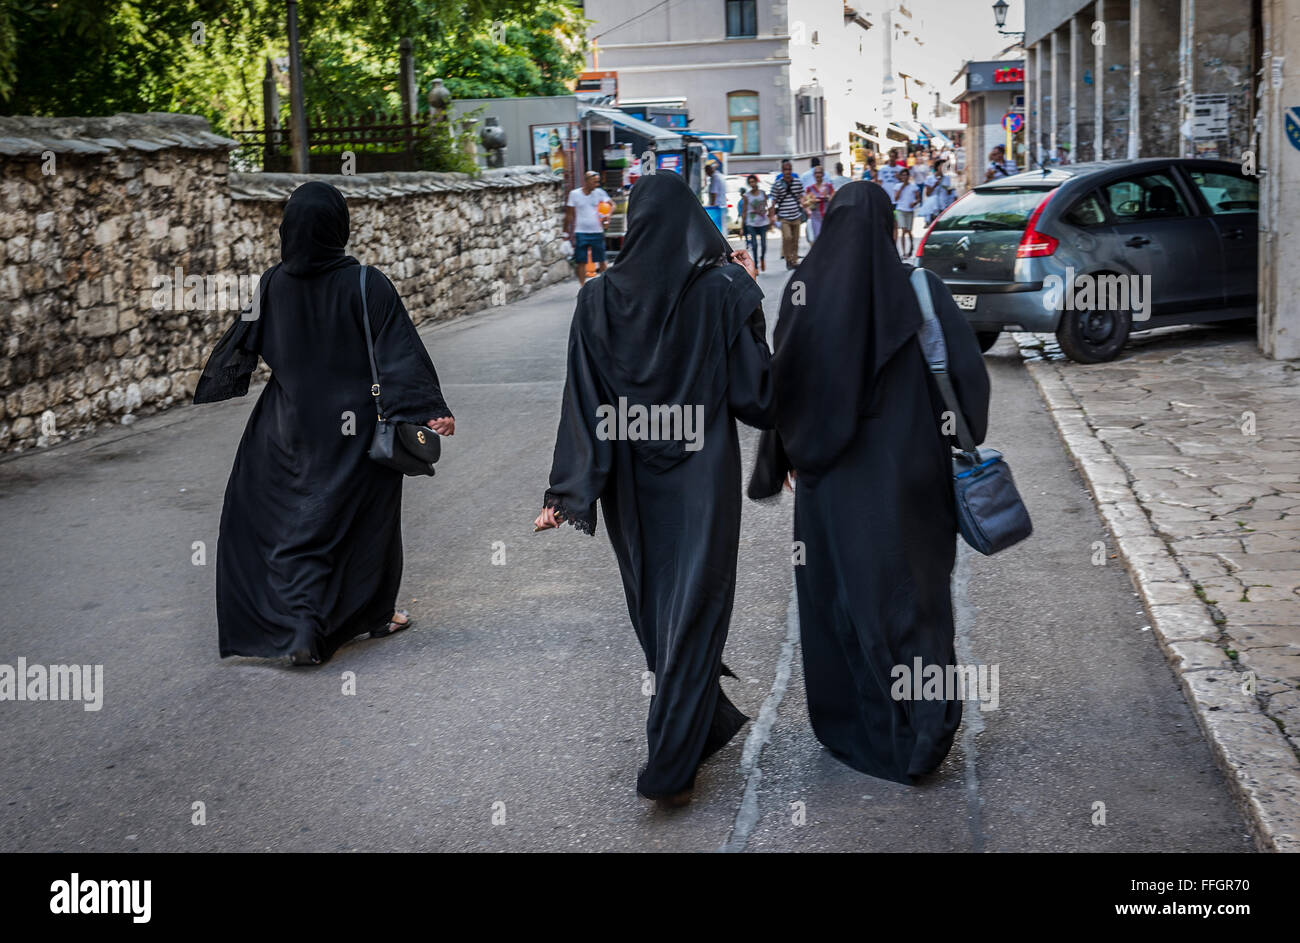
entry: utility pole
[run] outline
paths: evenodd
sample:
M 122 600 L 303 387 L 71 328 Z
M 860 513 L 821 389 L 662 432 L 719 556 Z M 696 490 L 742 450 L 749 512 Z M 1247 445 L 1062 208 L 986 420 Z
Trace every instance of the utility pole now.
M 307 128 L 303 90 L 297 19 L 297 0 L 287 0 L 287 19 L 289 46 L 291 116 L 290 123 L 292 158 L 292 167 L 294 172 L 304 174 L 309 172 Z

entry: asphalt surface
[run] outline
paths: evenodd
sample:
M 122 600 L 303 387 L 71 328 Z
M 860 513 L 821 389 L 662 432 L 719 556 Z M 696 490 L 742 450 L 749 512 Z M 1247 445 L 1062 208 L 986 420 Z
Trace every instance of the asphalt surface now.
M 790 568 L 791 498 L 745 504 L 736 607 L 725 658 L 740 678 L 724 682 L 731 698 L 756 721 L 704 767 L 690 808 L 665 813 L 635 796 L 635 775 L 644 758 L 643 666 L 606 536 L 531 531 L 548 475 L 575 284 L 569 281 L 518 303 L 423 331 L 458 420 L 435 479 L 407 480 L 404 500 L 405 566 L 401 601 L 418 623 L 391 639 L 354 642 L 321 668 L 293 669 L 275 662 L 217 657 L 212 563 L 225 480 L 254 396 L 214 406 L 184 407 L 82 440 L 0 463 L 0 664 L 100 664 L 104 670 L 104 708 L 93 713 L 71 702 L 0 702 L 0 851 L 431 850 L 1250 851 L 1247 829 L 1145 622 L 1129 579 L 1118 565 L 1092 566 L 1092 544 L 1106 535 L 1009 340 L 987 357 L 995 390 L 990 444 L 1007 453 L 1037 528 L 1034 538 L 992 559 L 962 552 L 954 579 L 959 661 L 999 665 L 1000 707 L 983 713 L 970 703 L 953 752 L 931 783 L 914 789 L 866 777 L 839 764 L 813 739 L 806 714 Z M 770 246 L 774 270 L 762 276 L 771 328 L 786 272 Z M 208 565 L 194 565 L 194 541 L 205 541 Z M 742 430 L 747 465 L 757 434 Z M 1092 824 L 1102 802 L 1106 824 Z

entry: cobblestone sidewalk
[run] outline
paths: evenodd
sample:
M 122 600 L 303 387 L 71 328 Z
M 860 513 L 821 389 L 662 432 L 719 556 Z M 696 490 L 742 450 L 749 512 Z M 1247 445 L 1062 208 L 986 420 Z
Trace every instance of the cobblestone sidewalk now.
M 1252 336 L 1207 328 L 1180 334 L 1156 333 L 1135 340 L 1116 362 L 1089 366 L 1064 360 L 1050 335 L 1014 334 L 1066 446 L 1075 458 L 1115 542 L 1105 553 L 1117 553 L 1127 566 L 1152 618 L 1152 628 L 1174 667 L 1219 760 L 1257 830 L 1262 849 L 1300 852 L 1300 364 L 1268 360 L 1258 353 Z

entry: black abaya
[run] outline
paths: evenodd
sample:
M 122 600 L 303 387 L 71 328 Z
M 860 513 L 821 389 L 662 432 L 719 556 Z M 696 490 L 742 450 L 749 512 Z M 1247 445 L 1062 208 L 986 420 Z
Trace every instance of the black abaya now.
M 632 190 L 627 241 L 615 265 L 581 289 L 570 335 L 567 377 L 546 505 L 577 528 L 594 534 L 598 499 L 622 575 L 630 618 L 656 683 L 647 721 L 648 761 L 638 778 L 638 792 L 650 798 L 669 797 L 692 787 L 699 764 L 733 737 L 747 719 L 726 697 L 718 681 L 734 596 L 740 521 L 740 455 L 735 419 L 766 428 L 773 419 L 761 290 L 739 265 L 721 262 L 729 248 L 694 197 L 674 174 L 643 177 Z M 703 432 L 699 450 L 687 450 L 681 440 L 652 441 L 600 437 L 596 409 L 622 397 L 632 404 L 702 406 Z
M 859 771 L 904 784 L 936 769 L 947 754 L 961 718 L 961 700 L 894 699 L 895 667 L 954 665 L 954 631 L 949 582 L 955 555 L 956 526 L 949 439 L 944 430 L 943 404 L 914 334 L 921 323 L 919 306 L 891 241 L 892 219 L 884 192 L 867 183 L 851 183 L 835 196 L 816 244 L 788 284 L 777 328 L 773 364 L 780 441 L 764 454 L 786 456 L 797 472 L 794 537 L 804 545 L 804 563 L 795 568 L 808 708 L 815 735 L 836 757 Z M 929 274 L 931 291 L 949 346 L 949 363 L 964 415 L 978 441 L 987 428 L 988 380 L 975 336 L 938 277 Z M 771 470 L 755 479 L 779 480 Z M 799 290 L 806 304 L 794 303 Z
M 234 322 L 210 357 L 194 396 L 199 404 L 245 394 L 259 355 L 273 371 L 248 421 L 226 489 L 215 565 L 220 654 L 271 657 L 303 652 L 323 660 L 354 636 L 383 627 L 392 615 L 402 572 L 401 513 L 402 475 L 367 458 L 376 418 L 363 329 L 358 263 L 343 253 L 348 237 L 348 214 L 342 194 L 324 183 L 311 182 L 297 189 L 288 201 L 281 226 L 282 262 L 262 276 L 259 317 Z M 365 287 L 386 412 L 390 418 L 416 423 L 449 415 L 432 362 L 392 283 L 372 268 Z

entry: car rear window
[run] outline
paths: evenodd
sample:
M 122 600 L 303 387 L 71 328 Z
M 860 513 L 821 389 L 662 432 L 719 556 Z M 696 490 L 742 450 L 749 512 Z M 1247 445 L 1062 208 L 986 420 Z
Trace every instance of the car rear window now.
M 972 191 L 969 196 L 954 205 L 934 224 L 934 230 L 1024 231 L 1028 218 L 1051 189 L 1038 187 L 1021 187 L 1017 188 L 1000 188 Z

